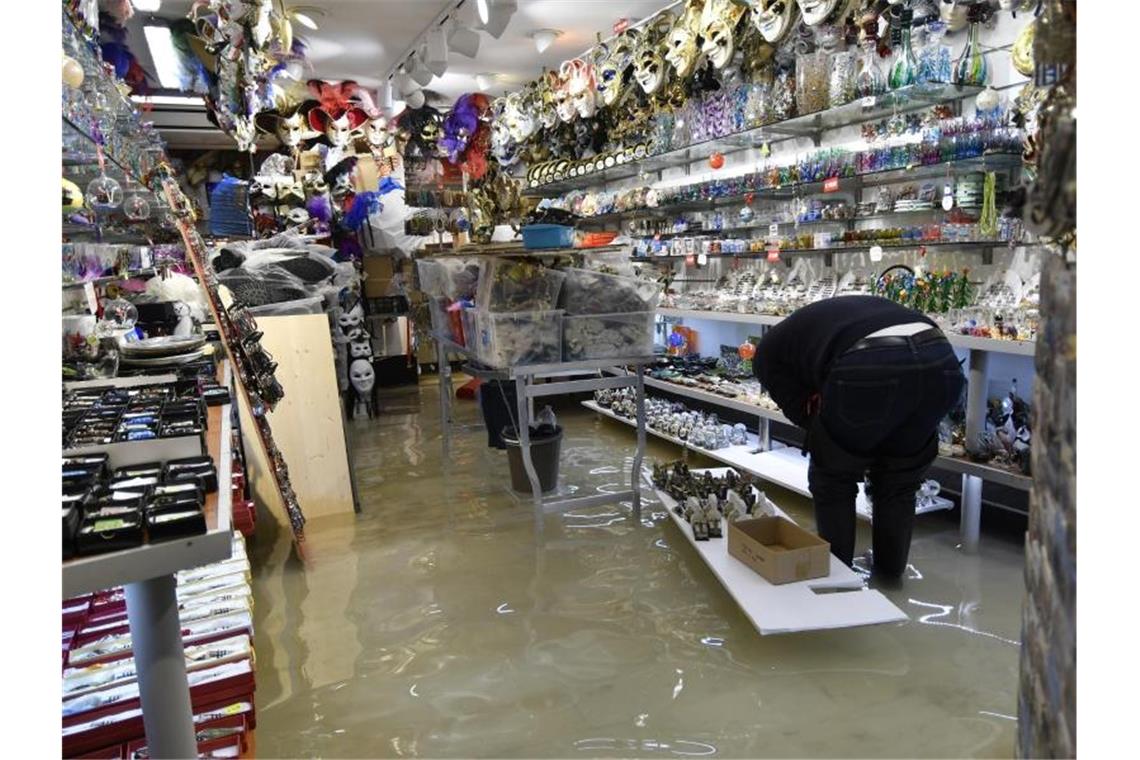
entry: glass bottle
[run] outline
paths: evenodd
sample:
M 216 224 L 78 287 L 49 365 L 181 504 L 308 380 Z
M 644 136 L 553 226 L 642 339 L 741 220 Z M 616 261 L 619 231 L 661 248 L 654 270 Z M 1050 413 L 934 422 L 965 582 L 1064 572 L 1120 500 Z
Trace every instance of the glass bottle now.
M 878 61 L 877 44 L 876 39 L 869 39 L 864 45 L 864 50 L 856 82 L 856 90 L 859 97 L 877 96 L 886 91 L 886 81 Z
M 902 13 L 901 41 L 889 74 L 889 85 L 891 89 L 897 89 L 911 85 L 915 83 L 918 66 L 911 43 L 911 25 L 913 18 L 913 12 L 908 9 Z
M 943 42 L 946 32 L 946 24 L 940 21 L 931 21 L 926 28 L 926 39 L 925 44 L 921 46 L 918 57 L 919 63 L 917 82 L 929 84 L 938 83 L 949 83 L 952 77 L 951 54 L 950 47 Z
M 970 25 L 967 42 L 961 56 L 956 63 L 955 72 L 955 83 L 961 85 L 968 85 L 985 86 L 988 76 L 988 65 L 979 40 L 981 23 L 974 21 Z

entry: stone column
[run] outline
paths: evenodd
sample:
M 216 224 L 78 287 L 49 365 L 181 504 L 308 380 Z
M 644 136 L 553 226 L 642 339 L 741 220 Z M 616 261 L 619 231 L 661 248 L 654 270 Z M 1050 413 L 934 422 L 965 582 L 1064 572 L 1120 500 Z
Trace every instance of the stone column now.
M 1037 345 L 1032 460 L 1034 483 L 1030 497 L 1029 527 L 1026 544 L 1026 594 L 1023 615 L 1018 714 L 1018 758 L 1074 758 L 1076 746 L 1076 294 L 1076 266 L 1058 255 L 1047 256 L 1041 283 L 1041 323 Z

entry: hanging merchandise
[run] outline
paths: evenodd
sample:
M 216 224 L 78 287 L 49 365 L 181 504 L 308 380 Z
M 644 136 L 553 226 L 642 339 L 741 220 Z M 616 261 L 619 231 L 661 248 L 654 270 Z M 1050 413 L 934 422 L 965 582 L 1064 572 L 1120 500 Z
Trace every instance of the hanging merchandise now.
M 988 79 L 988 65 L 985 52 L 980 41 L 980 31 L 982 24 L 992 15 L 992 8 L 988 4 L 981 3 L 970 6 L 968 13 L 969 31 L 965 47 L 955 66 L 954 83 L 961 85 L 984 86 Z
M 911 42 L 911 30 L 913 22 L 913 11 L 908 7 L 904 7 L 900 15 L 901 32 L 899 44 L 895 51 L 895 59 L 891 66 L 888 82 L 891 89 L 897 89 L 911 85 L 916 82 L 918 74 L 918 63 Z

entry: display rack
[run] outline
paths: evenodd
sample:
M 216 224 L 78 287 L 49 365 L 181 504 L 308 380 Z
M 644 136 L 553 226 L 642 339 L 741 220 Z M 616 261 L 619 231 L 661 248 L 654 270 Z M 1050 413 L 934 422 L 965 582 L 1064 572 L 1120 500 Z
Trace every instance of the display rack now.
M 761 635 L 851 627 L 904 621 L 909 617 L 879 591 L 865 588 L 864 578 L 833 555 L 829 555 L 829 574 L 824 577 L 776 585 L 770 583 L 749 567 L 727 553 L 727 538 L 696 541 L 689 523 L 674 511 L 678 503 L 659 488 L 656 493 L 676 526 Z M 724 476 L 728 468 L 708 469 L 716 477 Z M 777 505 L 771 504 L 777 515 L 791 520 Z
M 515 383 L 517 393 L 516 422 L 522 459 L 530 484 L 535 513 L 536 530 L 541 531 L 545 512 L 593 506 L 631 499 L 635 523 L 641 520 L 641 469 L 646 441 L 644 368 L 653 361 L 652 357 L 626 357 L 493 368 L 482 365 L 472 350 L 456 343 L 441 333 L 433 331 L 440 364 L 440 389 L 441 422 L 445 458 L 449 453 L 449 442 L 454 424 L 451 413 L 452 382 L 446 353 L 457 353 L 468 359 L 467 372 L 477 377 Z M 544 495 L 531 453 L 530 426 L 534 419 L 533 399 L 555 395 L 632 387 L 635 392 L 637 441 L 631 476 L 630 489 L 581 497 L 564 498 L 556 492 Z M 628 371 L 612 369 L 619 366 L 632 368 Z M 564 379 L 587 375 L 576 379 Z
M 228 404 L 208 408 L 206 441 L 208 452 L 216 464 L 218 489 L 204 500 L 207 532 L 198 536 L 65 561 L 62 566 L 62 599 L 124 585 L 128 618 L 138 677 L 140 699 L 148 745 L 154 757 L 196 757 L 196 744 L 177 601 L 175 572 L 230 558 L 233 536 L 231 479 L 233 406 Z M 229 362 L 222 362 L 222 384 L 232 390 L 234 385 Z M 138 384 L 132 379 L 127 385 Z
M 643 173 L 684 166 L 708 158 L 712 153 L 754 147 L 784 139 L 810 136 L 817 145 L 822 132 L 960 100 L 977 95 L 983 87 L 936 83 L 912 85 L 879 95 L 859 99 L 845 105 L 787 119 L 704 141 L 580 175 L 542 184 L 536 182 L 525 190 L 524 195 L 545 195 L 639 176 Z

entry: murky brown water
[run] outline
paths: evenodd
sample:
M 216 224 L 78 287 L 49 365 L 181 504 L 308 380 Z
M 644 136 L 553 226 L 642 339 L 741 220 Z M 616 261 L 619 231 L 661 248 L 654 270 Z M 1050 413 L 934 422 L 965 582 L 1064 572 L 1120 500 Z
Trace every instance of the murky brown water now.
M 912 578 L 886 594 L 911 617 L 910 623 L 761 638 L 656 503 L 645 506 L 646 526 L 633 527 L 626 507 L 612 505 L 547 517 L 541 542 L 536 539 L 532 507 L 509 496 L 505 453 L 487 449 L 482 432 L 457 436 L 450 465 L 442 468 L 436 388 L 426 383 L 418 392 L 388 398 L 381 419 L 351 425 L 364 514 L 311 520 L 306 531 L 313 559 L 307 571 L 291 560 L 287 533 L 263 519 L 250 549 L 255 566 L 258 756 L 288 757 L 895 756 L 902 757 L 1013 756 L 1022 572 L 1022 551 L 1010 541 L 984 536 L 979 556 L 958 553 L 956 525 L 941 514 L 920 518 L 911 554 Z M 628 482 L 633 431 L 588 412 L 565 410 L 562 475 L 572 484 L 610 490 Z M 809 501 L 776 488 L 767 493 L 797 520 L 812 525 Z M 647 462 L 676 458 L 676 447 L 651 439 Z M 458 402 L 461 419 L 476 420 L 474 403 Z M 870 544 L 862 524 L 858 552 Z

